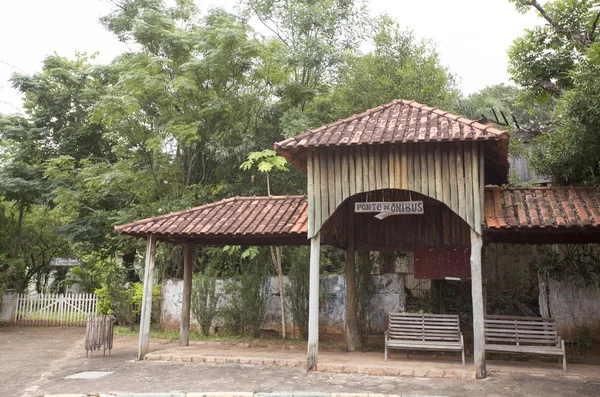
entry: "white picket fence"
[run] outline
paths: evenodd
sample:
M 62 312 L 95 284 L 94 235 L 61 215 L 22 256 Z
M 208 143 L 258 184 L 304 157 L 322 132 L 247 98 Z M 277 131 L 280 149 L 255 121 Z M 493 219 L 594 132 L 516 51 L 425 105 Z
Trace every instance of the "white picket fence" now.
M 17 297 L 14 320 L 15 325 L 42 326 L 85 326 L 87 321 L 88 316 L 97 314 L 97 297 L 93 294 L 38 294 L 34 295 L 20 294 Z

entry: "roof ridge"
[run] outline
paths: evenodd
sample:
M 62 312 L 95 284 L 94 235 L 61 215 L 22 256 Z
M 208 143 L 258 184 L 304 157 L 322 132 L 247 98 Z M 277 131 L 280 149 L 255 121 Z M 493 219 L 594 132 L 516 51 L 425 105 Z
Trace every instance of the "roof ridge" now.
M 357 114 L 352 114 L 352 115 L 342 119 L 339 119 L 333 122 L 307 131 L 293 137 L 288 138 L 282 141 L 274 143 L 274 147 L 277 149 L 292 141 L 298 142 L 303 139 L 308 138 L 307 141 L 311 141 L 310 140 L 314 134 L 327 129 L 338 126 L 343 123 L 349 123 L 355 120 L 363 118 L 369 116 L 377 111 L 381 111 L 398 103 L 398 101 L 404 101 L 402 100 L 396 99 L 388 103 L 380 105 Z
M 376 113 L 399 104 L 432 114 L 435 114 L 462 125 L 467 125 L 471 128 L 481 130 L 484 135 L 491 133 L 499 137 L 503 135 L 508 135 L 508 132 L 480 123 L 476 120 L 472 120 L 465 117 L 424 104 L 418 102 L 414 100 L 399 99 L 395 99 L 387 103 L 380 105 L 374 108 L 367 109 L 366 111 L 337 120 L 331 123 L 314 128 L 300 134 L 275 143 L 274 146 L 276 149 L 281 148 L 292 142 L 299 142 L 304 139 L 307 139 L 307 143 L 316 134 L 338 126 L 345 123 L 350 123 L 358 119 L 371 116 Z

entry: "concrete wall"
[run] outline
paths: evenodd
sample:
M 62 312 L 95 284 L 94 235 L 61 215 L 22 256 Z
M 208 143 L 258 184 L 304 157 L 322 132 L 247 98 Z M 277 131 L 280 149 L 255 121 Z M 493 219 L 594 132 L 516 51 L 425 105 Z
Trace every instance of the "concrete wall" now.
M 549 303 L 551 316 L 556 319 L 559 334 L 567 341 L 574 341 L 575 337 L 575 326 L 585 326 L 590 328 L 594 331 L 596 336 L 600 336 L 600 288 L 593 287 L 586 289 L 581 289 L 573 285 L 572 281 L 564 281 L 550 280 L 549 287 Z
M 535 247 L 528 245 L 494 244 L 489 244 L 485 246 L 483 254 L 483 265 L 484 279 L 490 288 L 499 287 L 516 279 L 523 280 L 537 284 L 537 276 L 534 272 L 533 265 L 536 259 L 536 254 Z
M 340 275 L 326 275 L 321 277 L 320 309 L 319 320 L 322 333 L 341 334 L 344 328 L 346 299 L 345 286 L 345 277 Z M 383 329 L 383 312 L 398 311 L 399 301 L 398 294 L 399 290 L 398 277 L 395 273 L 373 276 L 377 291 L 372 300 L 373 309 L 372 318 L 372 324 L 375 329 Z M 162 287 L 161 321 L 166 330 L 178 330 L 180 325 L 183 284 L 182 280 L 165 280 Z M 270 277 L 268 291 L 268 306 L 265 324 L 263 329 L 281 332 L 281 312 L 277 277 Z M 231 281 L 227 279 L 218 279 L 216 289 L 218 300 L 217 309 L 227 306 L 228 298 L 224 291 L 224 287 Z M 286 313 L 288 326 L 291 330 L 293 320 L 288 309 Z M 192 325 L 197 324 L 192 312 Z M 284 284 L 288 282 L 287 277 L 284 277 Z
M 574 287 L 571 283 L 552 280 L 549 287 L 550 309 L 551 315 L 556 319 L 560 334 L 566 340 L 573 340 L 575 326 L 588 326 L 600 337 L 600 289 L 593 288 L 582 290 Z M 537 255 L 535 247 L 526 245 L 489 244 L 484 251 L 484 272 L 488 288 L 499 287 L 518 280 L 537 285 L 537 275 L 533 267 Z M 341 334 L 344 328 L 345 314 L 345 277 L 340 275 L 321 276 L 320 314 L 319 318 L 322 333 Z M 397 274 L 373 275 L 376 292 L 372 299 L 371 325 L 375 331 L 383 331 L 383 316 L 385 312 L 394 312 L 399 310 L 399 295 L 400 287 Z M 168 280 L 163 283 L 162 320 L 166 328 L 172 330 L 179 329 L 182 288 L 182 280 Z M 264 329 L 281 332 L 281 315 L 277 278 L 271 277 L 269 284 L 268 307 Z M 414 279 L 410 273 L 406 278 L 406 285 L 417 296 L 423 296 L 430 288 L 430 281 Z M 223 288 L 229 281 L 225 279 L 217 280 L 218 309 L 227 305 L 227 298 Z M 286 311 L 290 330 L 292 325 L 291 313 Z M 287 284 L 287 276 L 283 280 Z
M 4 323 L 11 322 L 14 318 L 16 308 L 16 304 L 17 294 L 13 292 L 7 292 L 1 297 L 2 303 L 0 306 L 0 323 Z

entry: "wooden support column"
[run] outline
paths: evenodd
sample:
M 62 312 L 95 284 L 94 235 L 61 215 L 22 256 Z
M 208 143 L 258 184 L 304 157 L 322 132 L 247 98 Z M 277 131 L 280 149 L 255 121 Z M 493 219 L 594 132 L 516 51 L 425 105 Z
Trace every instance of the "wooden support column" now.
M 191 303 L 192 281 L 192 277 L 194 261 L 194 245 L 187 243 L 184 247 L 184 265 L 183 286 L 182 307 L 180 327 L 180 346 L 189 346 L 190 319 L 191 315 Z
M 145 260 L 145 266 L 143 290 L 142 308 L 141 313 L 139 337 L 138 350 L 138 360 L 143 360 L 149 349 L 149 337 L 151 320 L 152 304 L 152 295 L 154 278 L 154 274 L 156 250 L 156 236 L 152 234 L 148 236 Z
M 486 378 L 485 352 L 484 325 L 484 309 L 482 275 L 482 236 L 473 230 L 470 231 L 471 248 L 471 258 L 470 256 L 471 271 L 473 314 L 474 360 L 476 379 L 482 379 Z
M 346 322 L 345 327 L 346 349 L 349 353 L 356 350 L 357 320 L 356 289 L 355 251 L 355 217 L 353 205 L 349 205 L 349 209 L 347 219 L 348 220 L 347 235 L 346 266 Z
M 317 369 L 318 355 L 319 323 L 318 325 L 319 311 L 319 270 L 320 248 L 320 231 L 315 236 L 311 238 L 310 267 L 309 303 L 308 341 L 307 362 L 307 371 L 313 371 Z

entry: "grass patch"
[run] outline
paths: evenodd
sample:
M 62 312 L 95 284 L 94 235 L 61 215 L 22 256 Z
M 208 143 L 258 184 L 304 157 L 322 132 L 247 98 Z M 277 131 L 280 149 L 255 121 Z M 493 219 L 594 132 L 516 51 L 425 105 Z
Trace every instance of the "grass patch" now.
M 190 341 L 236 342 L 241 343 L 264 344 L 286 346 L 306 346 L 306 341 L 298 339 L 260 338 L 255 338 L 248 335 L 242 335 L 238 336 L 230 335 L 225 336 L 221 335 L 213 335 L 205 336 L 198 332 L 190 331 Z M 167 332 L 159 329 L 155 329 L 151 328 L 150 334 L 150 338 L 167 340 L 171 342 L 175 342 L 179 340 L 180 335 L 178 331 Z M 139 327 L 116 326 L 114 330 L 115 335 L 120 336 L 133 336 L 137 337 L 139 334 Z M 319 342 L 320 348 L 331 350 L 345 350 L 345 344 L 337 342 Z

